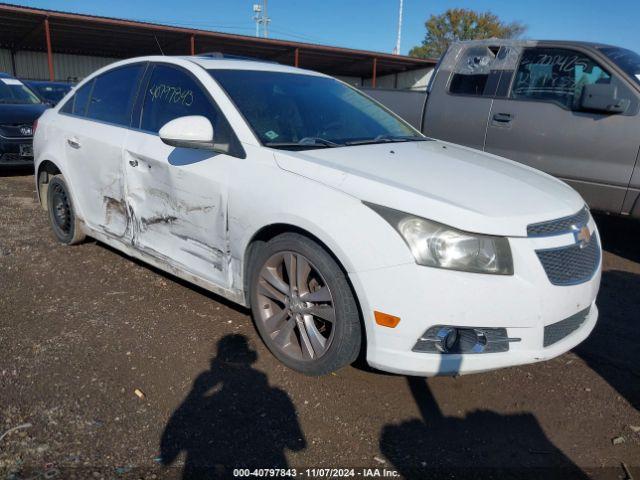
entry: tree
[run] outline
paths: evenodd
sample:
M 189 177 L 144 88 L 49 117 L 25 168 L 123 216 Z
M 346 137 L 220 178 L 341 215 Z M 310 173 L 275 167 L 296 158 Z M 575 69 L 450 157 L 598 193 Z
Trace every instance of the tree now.
M 453 41 L 495 38 L 515 38 L 523 34 L 527 27 L 519 22 L 506 23 L 493 13 L 487 12 L 482 13 L 467 9 L 455 8 L 438 15 L 433 15 L 424 23 L 427 30 L 425 38 L 420 46 L 413 47 L 409 52 L 410 56 L 425 58 L 439 58 Z

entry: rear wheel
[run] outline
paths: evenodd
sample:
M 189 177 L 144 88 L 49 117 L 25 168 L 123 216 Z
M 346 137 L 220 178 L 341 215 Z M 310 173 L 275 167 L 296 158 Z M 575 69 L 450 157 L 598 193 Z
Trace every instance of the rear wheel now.
M 85 236 L 80 227 L 73 206 L 69 190 L 63 175 L 55 175 L 51 179 L 48 185 L 47 192 L 47 206 L 51 225 L 55 236 L 62 243 L 70 245 L 78 243 L 84 240 Z
M 320 245 L 300 234 L 286 233 L 274 238 L 261 247 L 251 265 L 250 278 L 251 309 L 259 332 L 267 346 L 276 357 L 290 368 L 311 375 L 322 375 L 333 371 L 353 362 L 358 355 L 361 343 L 361 331 L 359 315 L 355 299 L 345 275 L 336 262 Z

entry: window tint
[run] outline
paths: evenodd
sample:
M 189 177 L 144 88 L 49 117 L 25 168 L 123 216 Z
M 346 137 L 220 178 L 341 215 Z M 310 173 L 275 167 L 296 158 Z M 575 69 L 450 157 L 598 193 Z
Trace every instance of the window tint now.
M 570 109 L 578 108 L 583 87 L 587 84 L 611 83 L 611 76 L 589 57 L 579 52 L 571 50 L 551 48 L 534 48 L 525 50 L 520 61 L 510 96 L 517 99 L 529 99 L 553 102 Z
M 355 89 L 347 86 L 334 79 L 320 76 L 279 72 L 215 69 L 208 71 L 228 94 L 264 145 L 274 146 L 292 143 L 300 145 L 314 144 L 316 138 L 340 144 L 356 141 L 376 141 L 383 137 L 402 137 L 406 140 L 423 138 L 405 123 Z
M 633 51 L 626 49 L 615 47 L 601 47 L 598 49 L 603 53 L 629 76 L 634 81 L 638 84 L 640 84 L 640 55 Z
M 214 131 L 216 145 L 221 144 L 231 145 L 235 138 L 228 123 L 219 108 L 215 105 L 196 80 L 186 72 L 177 68 L 163 65 L 156 65 L 152 73 L 146 89 L 142 112 L 141 128 L 146 131 L 157 133 L 167 122 L 183 116 L 198 115 L 204 116 L 211 121 Z
M 65 104 L 62 108 L 61 111 L 65 113 L 69 113 L 80 116 L 85 116 L 89 98 L 94 81 L 92 80 L 81 87 Z
M 457 94 L 480 96 L 485 95 L 492 95 L 494 92 L 487 92 L 488 81 L 491 73 L 491 68 L 495 60 L 495 50 L 485 46 L 470 47 L 466 50 L 456 66 L 452 76 L 449 89 L 450 93 Z
M 116 69 L 105 73 L 94 79 L 95 85 L 91 94 L 87 115 L 90 118 L 111 123 L 128 126 L 130 121 L 132 106 L 136 93 L 138 80 L 143 69 L 143 64 L 137 64 Z

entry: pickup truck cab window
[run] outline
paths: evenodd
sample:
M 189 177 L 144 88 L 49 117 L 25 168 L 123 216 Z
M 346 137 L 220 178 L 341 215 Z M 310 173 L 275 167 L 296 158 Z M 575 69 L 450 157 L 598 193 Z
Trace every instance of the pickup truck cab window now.
M 453 94 L 479 96 L 491 96 L 495 91 L 496 83 L 489 80 L 492 74 L 492 66 L 495 61 L 498 48 L 494 48 L 482 46 L 468 48 L 464 53 L 458 62 L 451 78 L 449 88 L 449 92 Z
M 514 80 L 510 98 L 536 100 L 554 103 L 570 110 L 578 110 L 583 87 L 588 84 L 607 84 L 611 82 L 611 75 L 587 55 L 574 50 L 557 48 L 530 48 L 523 52 Z
M 130 124 L 132 107 L 140 77 L 144 70 L 144 64 L 135 64 L 106 72 L 95 79 L 86 116 L 92 119 L 128 127 Z
M 616 47 L 600 47 L 599 50 L 622 70 L 628 75 L 631 80 L 640 85 L 640 55 L 633 51 L 627 49 Z
M 209 72 L 228 94 L 263 145 L 276 148 L 297 149 L 322 148 L 365 143 L 381 143 L 392 139 L 397 141 L 424 140 L 423 136 L 395 115 L 353 88 L 329 77 L 278 72 L 216 69 Z

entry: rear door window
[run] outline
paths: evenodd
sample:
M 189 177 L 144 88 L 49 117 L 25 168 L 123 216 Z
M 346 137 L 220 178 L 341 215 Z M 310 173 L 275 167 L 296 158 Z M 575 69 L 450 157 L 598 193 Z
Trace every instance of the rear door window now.
M 87 113 L 88 118 L 124 126 L 130 126 L 131 114 L 134 100 L 137 92 L 139 80 L 144 68 L 144 64 L 136 64 L 111 70 L 95 78 Z
M 511 98 L 550 102 L 571 110 L 578 109 L 584 84 L 607 84 L 611 82 L 611 75 L 596 63 L 592 58 L 578 51 L 558 48 L 531 48 L 524 51 L 516 73 L 511 92 Z

